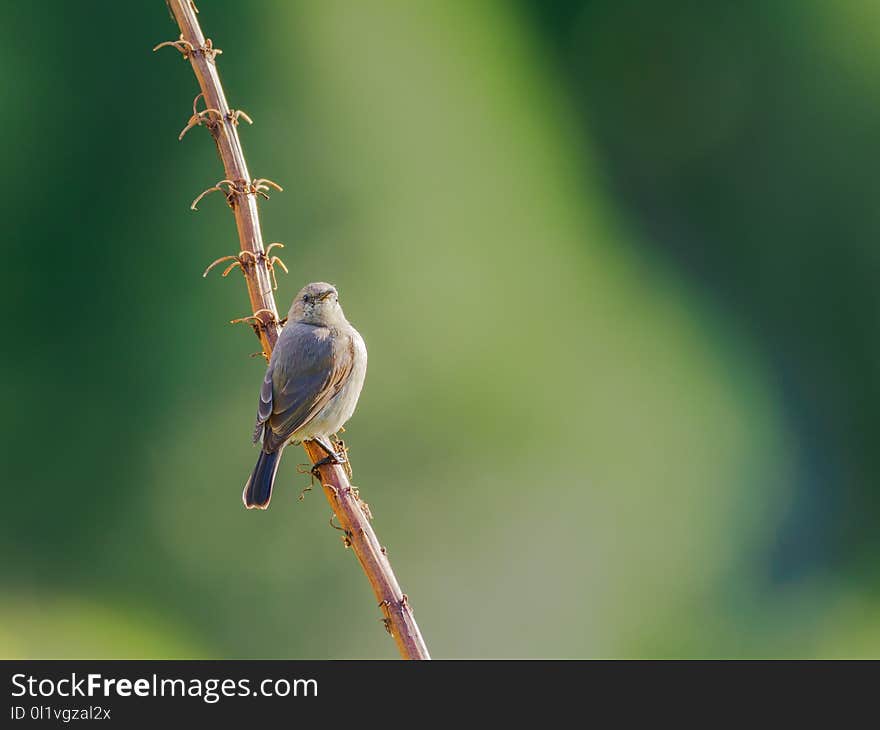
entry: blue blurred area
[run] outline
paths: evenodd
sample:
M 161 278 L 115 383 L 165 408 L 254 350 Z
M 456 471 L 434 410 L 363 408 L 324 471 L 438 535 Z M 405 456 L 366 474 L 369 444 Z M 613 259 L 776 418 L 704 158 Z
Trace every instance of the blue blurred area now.
M 309 280 L 333 281 L 370 351 L 370 369 L 360 407 L 347 432 L 358 483 L 435 657 L 873 656 L 877 654 L 878 458 L 878 247 L 874 158 L 880 151 L 880 39 L 871 2 L 619 3 L 608 0 L 542 3 L 200 1 L 201 22 L 223 54 L 217 61 L 231 102 L 256 120 L 241 133 L 252 172 L 286 186 L 261 208 L 267 241 L 282 240 L 290 275 L 279 280 L 280 308 Z M 200 128 L 176 142 L 197 89 L 191 70 L 171 49 L 152 55 L 151 45 L 178 35 L 162 2 L 51 4 L 49 13 L 7 3 L 0 24 L 0 112 L 5 132 L 5 311 L 10 314 L 4 349 L 4 510 L 0 511 L 0 657 L 392 657 L 395 653 L 356 561 L 327 526 L 328 507 L 295 470 L 296 450 L 288 451 L 270 511 L 246 514 L 238 496 L 256 457 L 249 438 L 262 369 L 251 330 L 226 324 L 249 311 L 240 275 L 199 277 L 207 263 L 237 248 L 234 223 L 219 197 L 189 212 L 188 201 L 223 175 L 212 142 Z

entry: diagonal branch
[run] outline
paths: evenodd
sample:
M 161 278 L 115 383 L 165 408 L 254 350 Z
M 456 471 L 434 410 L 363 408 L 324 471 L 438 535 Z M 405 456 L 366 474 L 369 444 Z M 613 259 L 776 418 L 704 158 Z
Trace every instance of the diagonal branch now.
M 280 190 L 280 186 L 265 179 L 252 179 L 246 164 L 237 129 L 238 117 L 245 115 L 229 108 L 216 67 L 216 58 L 221 52 L 202 33 L 192 0 L 166 0 L 181 31 L 180 39 L 160 44 L 154 50 L 166 46 L 177 49 L 192 66 L 208 113 L 195 111 L 190 121 L 191 126 L 206 125 L 214 140 L 224 167 L 226 199 L 233 211 L 239 236 L 241 252 L 236 258 L 245 278 L 254 316 L 250 318 L 262 345 L 264 355 L 268 358 L 277 340 L 281 327 L 273 294 L 273 264 L 264 247 L 259 219 L 257 200 L 270 185 Z M 370 524 L 371 515 L 368 506 L 361 499 L 341 466 L 324 464 L 320 469 L 322 487 L 342 530 L 344 546 L 352 548 L 369 580 L 384 616 L 383 623 L 396 642 L 402 657 L 406 659 L 430 659 L 406 595 L 401 590 L 386 554 Z M 303 446 L 313 464 L 325 457 L 321 446 L 306 441 Z

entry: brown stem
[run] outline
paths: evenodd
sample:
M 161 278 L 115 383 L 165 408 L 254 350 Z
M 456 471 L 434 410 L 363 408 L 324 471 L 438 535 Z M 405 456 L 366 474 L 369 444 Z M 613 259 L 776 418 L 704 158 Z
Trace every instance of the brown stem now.
M 166 0 L 181 31 L 180 42 L 173 46 L 189 60 L 198 81 L 206 108 L 217 111 L 199 117 L 195 111 L 193 124 L 205 124 L 213 135 L 225 171 L 227 199 L 234 212 L 242 252 L 239 259 L 246 281 L 258 335 L 267 358 L 271 353 L 281 329 L 272 289 L 272 281 L 268 258 L 265 254 L 257 207 L 260 180 L 252 180 L 246 164 L 237 129 L 237 117 L 228 105 L 216 67 L 217 49 L 203 36 L 192 0 Z M 429 653 L 416 623 L 406 595 L 402 593 L 386 554 L 370 524 L 369 508 L 360 499 L 341 466 L 325 465 L 319 468 L 323 490 L 344 533 L 345 546 L 352 548 L 369 580 L 384 615 L 383 622 L 395 640 L 404 659 L 430 659 Z M 307 441 L 303 446 L 313 464 L 324 458 L 325 452 L 316 444 Z

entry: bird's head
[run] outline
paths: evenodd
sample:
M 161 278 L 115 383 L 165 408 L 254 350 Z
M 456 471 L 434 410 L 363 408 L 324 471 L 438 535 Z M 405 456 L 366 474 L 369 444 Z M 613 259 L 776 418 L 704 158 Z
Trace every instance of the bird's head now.
M 314 282 L 303 287 L 294 299 L 289 312 L 288 321 L 297 321 L 315 325 L 324 326 L 346 321 L 338 300 L 338 292 L 333 285 L 323 282 Z

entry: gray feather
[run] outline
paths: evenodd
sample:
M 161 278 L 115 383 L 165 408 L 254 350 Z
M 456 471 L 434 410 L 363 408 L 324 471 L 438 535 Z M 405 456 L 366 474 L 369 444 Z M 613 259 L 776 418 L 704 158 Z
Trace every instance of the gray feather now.
M 256 421 L 253 437 L 254 444 L 261 439 L 264 429 L 264 425 L 271 415 L 273 406 L 272 379 L 273 368 L 271 363 L 270 363 L 260 390 L 260 396 Z
M 258 432 L 262 429 L 264 451 L 273 451 L 280 447 L 295 433 L 307 425 L 341 389 L 352 371 L 353 353 L 350 335 L 330 328 L 299 322 L 287 324 L 282 332 L 274 350 L 261 391 L 257 425 Z

